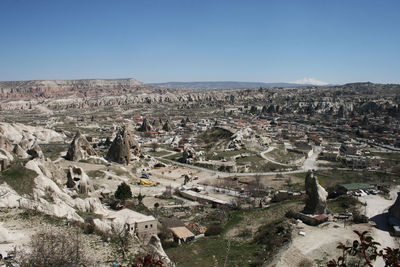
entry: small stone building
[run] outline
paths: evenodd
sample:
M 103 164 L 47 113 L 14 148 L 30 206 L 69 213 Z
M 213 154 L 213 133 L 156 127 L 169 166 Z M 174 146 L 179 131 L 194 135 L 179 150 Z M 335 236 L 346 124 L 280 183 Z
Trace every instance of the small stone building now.
M 195 236 L 189 229 L 184 226 L 180 226 L 182 227 L 174 227 L 170 228 L 171 232 L 172 232 L 174 237 L 174 241 L 178 243 L 179 244 L 192 242 L 195 240 Z
M 129 209 L 122 209 L 122 210 L 115 212 L 112 217 L 113 217 L 115 223 L 122 225 L 132 234 L 136 235 L 141 240 L 144 242 L 148 242 L 153 235 L 157 235 L 157 220 L 153 216 L 149 216 L 133 211 Z

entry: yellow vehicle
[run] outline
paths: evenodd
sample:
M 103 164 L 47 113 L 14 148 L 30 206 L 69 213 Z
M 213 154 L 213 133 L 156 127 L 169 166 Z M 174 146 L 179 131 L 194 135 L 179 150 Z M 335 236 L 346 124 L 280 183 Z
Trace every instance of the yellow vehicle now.
M 154 184 L 153 182 L 147 179 L 140 179 L 140 185 L 147 186 L 153 186 Z

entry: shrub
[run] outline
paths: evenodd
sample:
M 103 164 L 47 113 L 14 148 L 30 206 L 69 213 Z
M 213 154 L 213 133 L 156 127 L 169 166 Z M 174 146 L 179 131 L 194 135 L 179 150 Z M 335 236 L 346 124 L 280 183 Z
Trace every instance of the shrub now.
M 359 223 L 368 223 L 369 219 L 368 217 L 359 213 L 354 213 L 353 216 L 353 222 L 358 224 Z
M 118 199 L 124 200 L 132 198 L 132 193 L 129 185 L 124 182 L 122 182 L 118 187 L 115 193 L 115 197 Z
M 240 230 L 237 236 L 243 238 L 248 238 L 252 236 L 252 232 L 250 228 L 245 228 L 241 230 Z
M 289 219 L 293 218 L 295 219 L 297 215 L 297 214 L 294 210 L 290 209 L 285 213 L 285 217 L 289 218 Z
M 223 229 L 219 224 L 211 224 L 207 229 L 205 233 L 205 236 L 209 236 L 218 235 L 221 233 L 222 233 Z
M 163 249 L 173 248 L 178 247 L 178 244 L 176 242 L 168 240 L 163 240 L 165 241 L 161 241 Z
M 95 225 L 94 221 L 92 217 L 89 217 L 85 219 L 84 233 L 86 234 L 90 234 L 94 233 L 95 229 Z
M 53 266 L 65 267 L 76 266 L 74 267 L 83 266 L 93 266 L 93 262 L 86 255 L 90 255 L 81 241 L 81 237 L 78 233 L 74 234 L 70 231 L 43 231 L 32 236 L 30 244 L 31 249 L 26 253 L 22 253 L 22 257 L 21 260 L 22 266 L 42 267 Z

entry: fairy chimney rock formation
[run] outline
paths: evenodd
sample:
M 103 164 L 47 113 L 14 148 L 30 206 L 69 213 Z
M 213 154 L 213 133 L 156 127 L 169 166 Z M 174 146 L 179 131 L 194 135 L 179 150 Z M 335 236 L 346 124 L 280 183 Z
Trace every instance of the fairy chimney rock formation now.
M 67 184 L 66 182 L 67 187 L 71 189 L 75 189 L 78 193 L 85 194 L 89 193 L 87 192 L 93 191 L 93 189 L 90 183 L 88 175 L 84 172 L 82 168 L 74 166 L 75 167 L 69 167 L 69 169 L 67 175 Z
M 124 128 L 120 129 L 112 143 L 110 148 L 107 154 L 107 158 L 109 161 L 116 162 L 122 164 L 127 164 L 131 161 L 132 155 L 138 156 L 142 155 L 139 145 L 135 139 L 131 135 L 127 127 L 122 127 Z
M 43 158 L 44 156 L 42 151 L 38 143 L 37 142 L 36 140 L 35 142 L 30 149 L 28 149 L 27 153 L 33 158 Z
M 167 120 L 163 126 L 163 130 L 167 132 L 173 131 L 173 128 L 169 120 Z
M 160 118 L 160 120 L 155 119 L 152 123 L 153 128 L 156 130 L 160 130 L 162 126 L 162 122 Z
M 97 155 L 95 151 L 87 140 L 85 136 L 80 133 L 82 132 L 78 131 L 77 132 L 69 147 L 68 151 L 65 157 L 68 160 L 74 161 L 78 161 L 82 159 L 86 159 L 90 156 Z
M 148 118 L 144 118 L 142 124 L 139 129 L 139 131 L 144 132 L 151 131 L 152 129 L 152 128 L 148 120 L 146 119 Z
M 322 214 L 326 213 L 326 201 L 328 194 L 324 188 L 319 184 L 317 178 L 312 172 L 308 172 L 308 173 L 305 180 L 305 185 L 306 193 L 308 197 L 306 203 L 306 205 L 303 211 L 303 213 L 310 214 Z

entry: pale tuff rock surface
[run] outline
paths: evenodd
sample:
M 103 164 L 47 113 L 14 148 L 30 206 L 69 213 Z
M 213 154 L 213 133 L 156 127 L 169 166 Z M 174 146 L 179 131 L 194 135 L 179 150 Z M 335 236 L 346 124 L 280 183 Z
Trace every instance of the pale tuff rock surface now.
M 3 149 L 9 152 L 11 152 L 13 150 L 13 146 L 9 139 L 3 135 L 0 134 L 0 149 Z
M 44 143 L 61 142 L 63 141 L 65 137 L 64 135 L 49 129 L 21 124 L 17 123 L 9 124 L 11 123 L 0 122 L 0 132 L 13 143 L 20 143 L 24 136 L 28 140 L 36 140 L 40 143 Z
M 91 146 L 84 135 L 82 135 L 80 131 L 78 131 L 75 136 L 70 145 L 67 153 L 65 158 L 68 160 L 74 161 L 78 161 L 82 159 L 86 159 L 90 156 L 92 156 L 97 155 L 95 151 Z
M 43 158 L 44 156 L 42 151 L 38 143 L 36 141 L 33 146 L 29 149 L 28 149 L 27 153 L 33 158 Z
M 82 168 L 74 166 L 75 167 L 70 167 L 67 176 L 67 187 L 75 189 L 78 193 L 85 194 L 89 193 L 89 192 L 93 191 L 93 189 L 89 182 L 89 178 Z
M 187 163 L 188 161 L 188 159 L 194 159 L 196 156 L 195 150 L 191 147 L 187 147 L 184 151 L 182 157 L 182 161 L 183 163 Z
M 24 136 L 19 143 L 19 145 L 23 150 L 27 150 L 33 146 L 34 142 L 34 140 L 29 140 Z
M 0 208 L 14 208 L 19 207 L 19 199 L 21 199 L 21 197 L 12 189 L 5 183 L 1 184 L 0 185 Z
M 14 147 L 13 152 L 18 158 L 24 159 L 29 158 L 29 154 L 19 145 L 17 143 Z
M 306 193 L 308 197 L 305 208 L 304 208 L 303 212 L 307 214 L 322 214 L 326 213 L 326 201 L 328 194 L 324 188 L 320 185 L 319 184 L 316 176 L 311 172 L 309 172 L 305 180 L 305 185 Z
M 107 159 L 113 162 L 116 162 L 122 164 L 127 164 L 131 161 L 132 155 L 137 156 L 141 156 L 142 154 L 139 145 L 130 132 L 128 127 L 124 127 L 120 129 L 112 143 L 110 148 L 107 154 Z
M 148 245 L 150 250 L 161 259 L 166 266 L 175 266 L 175 265 L 169 258 L 162 247 L 160 239 L 156 236 L 153 235 L 150 239 Z

